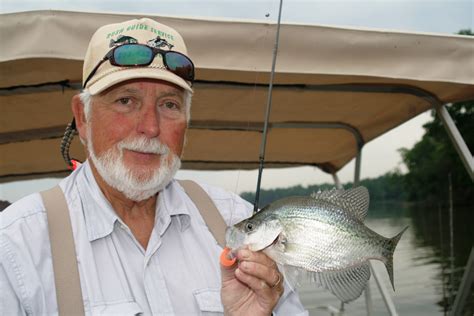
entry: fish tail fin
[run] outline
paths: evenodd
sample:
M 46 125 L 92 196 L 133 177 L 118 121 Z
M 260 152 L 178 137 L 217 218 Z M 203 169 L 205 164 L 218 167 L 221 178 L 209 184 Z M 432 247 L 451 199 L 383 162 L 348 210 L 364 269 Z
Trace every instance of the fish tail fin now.
M 395 291 L 394 283 L 393 270 L 393 254 L 398 243 L 400 239 L 403 234 L 408 228 L 408 226 L 407 225 L 402 231 L 392 238 L 387 240 L 386 246 L 384 248 L 382 255 L 384 259 L 383 260 L 384 263 L 387 271 L 394 291 Z

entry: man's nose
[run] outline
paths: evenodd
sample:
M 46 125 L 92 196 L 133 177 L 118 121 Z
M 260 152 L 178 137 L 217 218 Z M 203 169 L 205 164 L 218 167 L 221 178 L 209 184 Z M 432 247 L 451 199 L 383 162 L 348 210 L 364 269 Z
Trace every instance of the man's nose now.
M 151 104 L 144 107 L 140 113 L 140 116 L 138 124 L 138 132 L 145 135 L 149 138 L 157 137 L 160 133 L 160 115 L 158 111 L 156 106 Z

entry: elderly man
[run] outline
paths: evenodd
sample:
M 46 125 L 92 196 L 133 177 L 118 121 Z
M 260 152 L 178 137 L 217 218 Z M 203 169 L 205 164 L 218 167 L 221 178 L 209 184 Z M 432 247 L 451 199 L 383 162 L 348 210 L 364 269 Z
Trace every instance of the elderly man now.
M 78 133 L 88 153 L 88 160 L 59 184 L 66 199 L 72 230 L 85 315 L 200 315 L 221 313 L 235 315 L 307 315 L 296 294 L 284 286 L 276 264 L 264 254 L 243 249 L 237 253 L 238 264 L 228 267 L 219 265 L 218 257 L 222 249 L 208 229 L 196 206 L 173 177 L 179 168 L 190 111 L 194 65 L 188 57 L 183 39 L 174 29 L 149 19 L 141 19 L 103 26 L 92 37 L 84 60 L 83 91 L 72 99 L 72 108 Z M 0 215 L 0 249 L 1 315 L 53 315 L 58 313 L 58 306 L 46 210 L 40 194 L 32 194 L 13 204 Z M 251 206 L 236 196 L 219 189 L 202 185 L 229 226 L 251 215 Z

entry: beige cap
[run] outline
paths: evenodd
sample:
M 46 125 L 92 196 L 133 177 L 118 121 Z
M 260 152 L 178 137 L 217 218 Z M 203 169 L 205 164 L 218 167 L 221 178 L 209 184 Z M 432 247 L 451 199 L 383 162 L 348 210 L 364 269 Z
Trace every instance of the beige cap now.
M 135 43 L 144 44 L 162 49 L 169 49 L 187 55 L 187 50 L 183 39 L 177 31 L 163 24 L 157 22 L 148 18 L 130 20 L 122 23 L 105 25 L 97 30 L 94 34 L 91 39 L 85 56 L 83 68 L 83 84 L 94 68 L 114 46 L 125 43 Z M 108 61 L 103 62 L 97 71 L 87 83 L 86 87 L 93 96 L 114 85 L 123 81 L 139 78 L 148 78 L 159 79 L 167 81 L 177 85 L 187 90 L 192 91 L 191 84 L 180 77 L 167 70 L 163 63 L 162 55 L 158 54 L 149 66 L 141 67 L 126 67 L 114 66 Z

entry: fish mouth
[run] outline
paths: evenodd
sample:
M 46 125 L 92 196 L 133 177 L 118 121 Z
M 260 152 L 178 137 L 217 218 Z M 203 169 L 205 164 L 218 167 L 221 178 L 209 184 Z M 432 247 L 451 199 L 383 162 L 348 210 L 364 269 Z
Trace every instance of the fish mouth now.
M 225 234 L 226 246 L 234 250 L 238 249 L 239 247 L 243 246 L 245 239 L 245 234 L 237 229 L 233 227 L 228 227 Z
M 283 232 L 281 226 L 269 225 L 270 229 L 264 229 L 250 233 L 246 233 L 237 227 L 231 227 L 227 228 L 226 233 L 226 243 L 227 247 L 233 250 L 236 250 L 244 246 L 248 246 L 251 251 L 260 251 L 268 248 L 273 246 L 281 241 L 281 233 Z
M 267 246 L 262 249 L 261 250 L 263 251 L 277 244 L 279 241 L 281 234 L 278 234 L 274 240 Z

